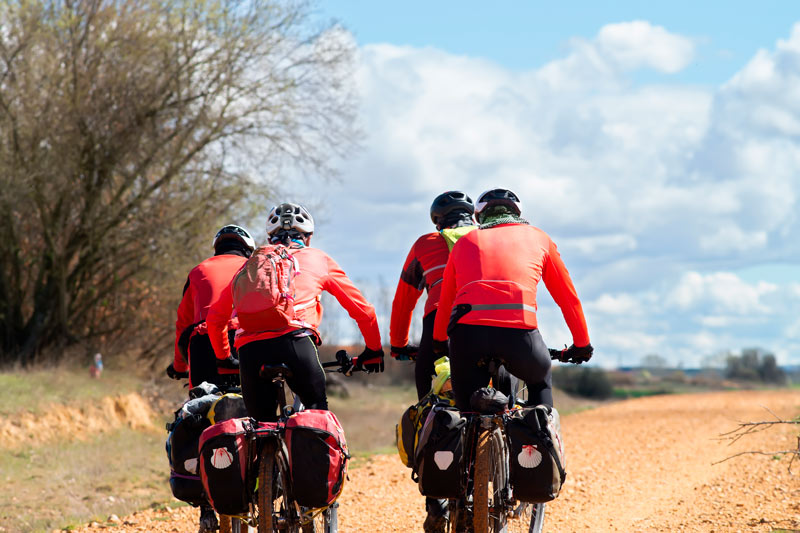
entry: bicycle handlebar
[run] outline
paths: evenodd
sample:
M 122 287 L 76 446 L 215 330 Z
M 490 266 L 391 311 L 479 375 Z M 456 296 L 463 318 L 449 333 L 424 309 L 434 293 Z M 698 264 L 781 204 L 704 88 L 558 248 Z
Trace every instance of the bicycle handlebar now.
M 567 357 L 567 349 L 566 347 L 562 350 L 548 348 L 549 353 L 552 360 L 557 360 L 561 362 L 568 363 L 577 364 L 579 365 L 586 361 L 586 359 L 575 357 Z
M 322 363 L 323 369 L 332 369 L 329 371 L 342 373 L 349 376 L 352 372 L 363 371 L 365 370 L 363 368 L 355 366 L 355 362 L 353 357 L 347 354 L 346 350 L 340 350 L 336 352 L 336 360 L 328 362 Z

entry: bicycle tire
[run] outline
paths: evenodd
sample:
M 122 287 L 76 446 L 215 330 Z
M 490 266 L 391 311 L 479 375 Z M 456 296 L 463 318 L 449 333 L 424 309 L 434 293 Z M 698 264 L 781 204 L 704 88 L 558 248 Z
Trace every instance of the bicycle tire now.
M 488 533 L 489 519 L 489 491 L 491 440 L 491 432 L 482 429 L 479 434 L 476 449 L 476 455 L 474 465 L 473 502 L 473 521 L 474 533 Z
M 490 457 L 489 480 L 490 484 L 489 501 L 489 532 L 494 533 L 502 533 L 507 531 L 508 517 L 506 506 L 506 495 L 505 491 L 509 483 L 508 453 L 503 432 L 500 428 L 494 428 L 490 433 Z
M 316 514 L 311 521 L 307 522 L 302 525 L 302 533 L 334 533 L 337 531 L 336 524 L 332 524 L 330 518 L 330 508 L 324 511 Z
M 237 518 L 229 517 L 231 516 L 219 515 L 219 533 L 242 533 L 242 522 Z
M 275 443 L 267 443 L 261 454 L 259 468 L 257 504 L 258 508 L 258 533 L 272 533 L 279 530 L 294 533 L 299 531 L 298 525 L 299 521 L 295 515 L 294 508 L 288 488 L 288 464 L 279 447 L 276 448 Z
M 529 531 L 529 533 L 540 533 L 543 531 L 543 527 L 545 512 L 545 503 L 540 503 L 538 504 L 534 504 L 533 507 L 532 516 Z

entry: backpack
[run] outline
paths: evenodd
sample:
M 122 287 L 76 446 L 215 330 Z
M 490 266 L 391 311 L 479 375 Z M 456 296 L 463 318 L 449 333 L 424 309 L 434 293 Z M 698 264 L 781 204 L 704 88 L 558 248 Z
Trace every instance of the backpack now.
M 457 498 L 463 495 L 465 491 L 464 446 L 464 435 L 467 422 L 456 409 L 443 404 L 437 404 L 429 411 L 419 437 L 415 453 L 415 469 L 412 478 L 416 475 L 419 490 L 424 496 L 434 498 Z
M 522 502 L 535 503 L 542 503 L 553 500 L 557 497 L 566 478 L 563 443 L 560 432 L 560 419 L 556 409 L 545 405 L 540 405 L 536 407 L 520 409 L 512 413 L 506 425 L 506 432 L 509 444 L 509 456 L 510 478 L 514 498 Z
M 241 328 L 250 331 L 277 331 L 287 328 L 296 318 L 294 307 L 295 293 L 294 279 L 299 272 L 299 264 L 284 245 L 270 245 L 258 248 L 234 277 L 232 283 L 233 301 Z
M 404 465 L 412 469 L 416 467 L 415 456 L 415 452 L 422 428 L 427 416 L 434 404 L 444 400 L 432 393 L 426 396 L 416 404 L 407 408 L 402 415 L 399 422 L 396 426 L 396 445 L 399 457 Z
M 209 502 L 219 514 L 234 516 L 244 515 L 248 512 L 251 494 L 255 486 L 254 471 L 254 456 L 251 452 L 250 439 L 254 434 L 251 420 L 246 417 L 222 421 L 207 428 L 201 435 L 199 445 L 199 471 L 203 487 Z
M 315 509 L 325 507 L 333 503 L 341 493 L 346 475 L 349 455 L 343 429 L 335 415 L 331 411 L 310 409 L 295 413 L 287 421 L 285 427 L 285 441 L 288 449 L 290 474 L 296 502 L 302 506 Z

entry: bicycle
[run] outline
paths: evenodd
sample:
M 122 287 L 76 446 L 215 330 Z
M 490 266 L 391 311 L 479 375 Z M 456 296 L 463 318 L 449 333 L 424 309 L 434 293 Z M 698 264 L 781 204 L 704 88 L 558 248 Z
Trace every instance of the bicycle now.
M 299 506 L 293 498 L 289 465 L 289 454 L 283 434 L 286 421 L 295 413 L 304 409 L 299 397 L 295 396 L 292 405 L 287 405 L 285 382 L 292 377 L 291 369 L 283 364 L 261 366 L 259 375 L 272 383 L 276 390 L 280 415 L 277 423 L 260 424 L 250 434 L 251 464 L 256 469 L 257 475 L 249 515 L 245 517 L 220 517 L 220 533 L 240 533 L 242 526 L 256 526 L 258 533 L 270 533 L 277 531 L 292 533 L 336 533 L 338 529 L 338 502 L 321 509 L 310 509 Z M 321 363 L 326 372 L 338 372 L 348 375 L 355 370 L 352 358 L 342 351 L 336 353 L 336 361 Z
M 509 450 L 505 427 L 513 412 L 502 408 L 495 412 L 462 413 L 468 420 L 465 436 L 465 445 L 467 476 L 467 492 L 463 500 L 449 500 L 448 532 L 465 531 L 471 521 L 475 533 L 508 533 L 512 532 L 542 533 L 545 514 L 545 503 L 531 504 L 514 500 L 510 483 Z M 484 361 L 495 383 L 501 360 L 493 358 Z M 561 350 L 549 349 L 551 359 L 579 364 L 583 361 L 565 360 Z

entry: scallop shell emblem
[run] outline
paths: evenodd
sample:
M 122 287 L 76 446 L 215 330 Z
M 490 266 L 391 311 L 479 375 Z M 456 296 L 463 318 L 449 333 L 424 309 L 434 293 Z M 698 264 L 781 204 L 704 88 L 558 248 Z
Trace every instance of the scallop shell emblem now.
M 521 466 L 525 468 L 534 468 L 541 464 L 543 457 L 535 445 L 523 445 L 521 451 L 518 456 L 518 461 Z
M 233 457 L 231 453 L 225 448 L 218 448 L 213 450 L 213 454 L 211 458 L 211 462 L 212 466 L 218 469 L 223 469 L 229 467 L 233 461 Z
M 186 471 L 196 474 L 197 473 L 198 459 L 196 458 L 192 458 L 184 461 L 184 467 Z

